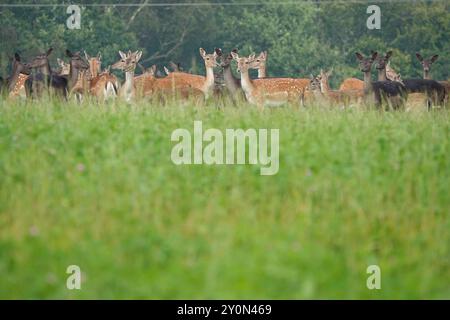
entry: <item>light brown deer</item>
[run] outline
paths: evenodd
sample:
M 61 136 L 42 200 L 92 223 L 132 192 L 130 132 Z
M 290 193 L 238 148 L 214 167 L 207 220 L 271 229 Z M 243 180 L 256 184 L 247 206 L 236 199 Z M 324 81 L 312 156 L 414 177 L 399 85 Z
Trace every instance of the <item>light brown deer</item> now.
M 266 78 L 267 76 L 266 70 L 267 58 L 268 56 L 267 51 L 264 51 L 260 53 L 260 54 L 256 59 L 258 75 L 258 78 Z
M 332 70 L 329 70 L 328 72 L 321 70 L 318 79 L 320 83 L 320 87 L 321 91 L 331 104 L 337 104 L 343 107 L 347 107 L 353 102 L 357 103 L 361 101 L 364 95 L 364 90 L 332 90 L 329 85 L 329 78 L 332 73 Z
M 94 57 L 89 56 L 85 51 L 85 57 L 89 64 L 89 72 L 85 74 L 89 79 L 89 93 L 93 96 L 99 101 L 103 102 L 109 99 L 113 99 L 117 96 L 119 88 L 119 82 L 116 76 L 110 73 L 109 67 L 102 72 L 101 71 L 101 54 L 99 53 Z
M 203 92 L 205 98 L 212 96 L 215 86 L 214 67 L 218 66 L 216 59 L 218 54 L 215 52 L 212 54 L 207 54 L 203 48 L 199 48 L 200 54 L 204 61 L 205 65 L 206 72 L 206 76 L 195 75 L 183 72 L 172 72 L 167 76 L 165 81 L 156 81 L 155 84 L 159 90 L 166 89 L 165 85 L 169 85 L 168 89 L 173 88 L 182 88 L 191 89 L 191 88 L 199 90 Z
M 134 52 L 129 51 L 126 53 L 119 51 L 119 56 L 120 54 L 121 59 L 112 66 L 113 69 L 117 69 L 121 70 L 125 72 L 125 81 L 119 91 L 119 96 L 129 102 L 135 99 L 136 95 L 136 88 L 134 80 L 134 74 L 136 66 L 142 55 L 142 51 L 138 51 Z
M 307 79 L 279 78 L 265 78 L 252 80 L 249 75 L 249 69 L 255 69 L 259 66 L 255 58 L 255 54 L 253 54 L 248 57 L 240 57 L 237 53 L 232 52 L 233 59 L 237 61 L 238 66 L 238 70 L 241 74 L 241 82 L 242 88 L 248 101 L 261 109 L 265 106 L 279 106 L 290 102 L 295 104 L 299 104 L 306 88 L 311 80 Z

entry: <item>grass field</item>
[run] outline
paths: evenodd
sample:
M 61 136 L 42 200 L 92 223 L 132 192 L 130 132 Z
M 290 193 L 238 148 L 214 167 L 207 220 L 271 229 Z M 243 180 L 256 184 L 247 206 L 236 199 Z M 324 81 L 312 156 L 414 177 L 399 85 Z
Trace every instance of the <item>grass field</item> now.
M 0 102 L 0 298 L 60 298 L 64 299 L 109 298 L 234 298 L 238 299 L 359 298 L 450 298 L 450 115 L 448 111 L 424 112 L 400 112 L 354 111 L 281 108 L 259 112 L 247 106 L 218 109 L 211 105 L 204 107 L 110 106 L 41 103 L 12 105 Z M 247 165 L 221 166 L 175 166 L 171 161 L 171 132 L 178 128 L 193 129 L 193 120 L 202 120 L 204 128 L 280 128 L 280 169 L 276 176 L 261 176 L 258 167 Z M 80 266 L 83 276 L 82 290 L 68 290 L 66 268 L 73 264 Z M 368 290 L 366 268 L 372 264 L 381 266 L 382 290 Z

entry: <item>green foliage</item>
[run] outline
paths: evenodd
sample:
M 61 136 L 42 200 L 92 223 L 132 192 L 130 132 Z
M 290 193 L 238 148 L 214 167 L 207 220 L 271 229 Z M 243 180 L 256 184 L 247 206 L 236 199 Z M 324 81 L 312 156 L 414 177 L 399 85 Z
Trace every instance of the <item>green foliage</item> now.
M 185 69 L 197 73 L 204 72 L 198 52 L 200 46 L 211 52 L 215 46 L 228 51 L 237 46 L 243 54 L 265 50 L 269 51 L 268 76 L 288 76 L 303 77 L 318 73 L 321 68 L 335 68 L 331 81 L 334 87 L 344 78 L 355 76 L 362 78 L 354 57 L 354 51 L 369 52 L 374 49 L 383 52 L 394 48 L 392 66 L 405 77 L 422 77 L 421 67 L 414 55 L 417 50 L 426 56 L 438 53 L 440 57 L 433 67 L 432 72 L 435 79 L 448 79 L 450 75 L 448 67 L 450 63 L 450 12 L 448 2 L 415 1 L 413 5 L 406 2 L 386 2 L 379 4 L 382 11 L 381 30 L 367 30 L 367 4 L 356 3 L 330 2 L 314 3 L 300 1 L 296 4 L 284 4 L 271 0 L 243 6 L 241 1 L 231 1 L 238 5 L 208 5 L 173 7 L 126 7 L 122 6 L 96 7 L 88 6 L 82 7 L 82 30 L 67 30 L 65 23 L 68 16 L 65 12 L 66 7 L 54 6 L 38 8 L 0 8 L 0 43 L 0 73 L 6 77 L 10 58 L 15 51 L 20 51 L 28 58 L 52 45 L 56 50 L 53 60 L 64 55 L 65 48 L 76 50 L 84 49 L 93 54 L 101 50 L 106 65 L 113 63 L 119 50 L 144 50 L 143 64 L 147 66 L 151 64 L 167 65 L 169 61 L 180 62 Z M 143 4 L 151 4 L 157 0 L 145 0 Z M 45 0 L 40 3 L 51 4 L 53 0 Z

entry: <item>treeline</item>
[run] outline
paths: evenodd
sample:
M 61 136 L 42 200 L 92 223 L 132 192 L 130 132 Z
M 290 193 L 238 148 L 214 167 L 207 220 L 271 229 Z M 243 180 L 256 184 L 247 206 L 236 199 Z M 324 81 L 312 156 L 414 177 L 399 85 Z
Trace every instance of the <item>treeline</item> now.
M 39 1 L 42 6 L 0 7 L 0 75 L 7 76 L 10 66 L 10 58 L 16 50 L 27 59 L 51 46 L 56 50 L 52 58 L 63 57 L 65 49 L 78 50 L 82 49 L 91 54 L 102 53 L 105 66 L 118 59 L 117 50 L 144 50 L 142 63 L 147 67 L 153 64 L 167 65 L 169 61 L 180 62 L 184 69 L 197 73 L 203 73 L 198 47 L 202 47 L 211 52 L 214 47 L 220 47 L 226 51 L 236 47 L 244 54 L 265 50 L 269 51 L 268 76 L 306 76 L 317 73 L 321 68 L 334 68 L 333 85 L 350 76 L 362 77 L 354 56 L 355 51 L 368 52 L 373 49 L 383 52 L 393 48 L 392 66 L 404 77 L 421 77 L 421 67 L 414 54 L 419 50 L 423 56 L 440 55 L 432 70 L 432 76 L 440 80 L 449 78 L 450 52 L 450 16 L 449 1 L 406 1 L 379 3 L 381 10 L 381 30 L 369 30 L 366 26 L 368 15 L 366 10 L 369 3 L 314 1 L 283 2 L 267 0 L 255 5 L 255 0 L 247 5 L 241 1 L 227 0 L 227 5 L 216 1 L 199 0 L 198 5 L 150 6 L 159 0 L 139 0 L 144 6 L 99 6 L 102 2 L 110 4 L 110 0 L 95 2 L 97 6 L 81 5 L 81 29 L 69 30 L 65 23 L 69 16 L 64 5 L 53 6 L 54 0 Z M 36 3 L 31 1 L 14 1 L 18 4 Z

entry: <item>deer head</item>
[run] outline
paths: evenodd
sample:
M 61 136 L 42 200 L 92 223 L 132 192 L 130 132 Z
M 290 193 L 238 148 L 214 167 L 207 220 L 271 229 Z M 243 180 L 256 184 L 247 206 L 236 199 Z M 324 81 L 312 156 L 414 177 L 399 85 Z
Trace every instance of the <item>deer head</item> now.
M 13 74 L 17 74 L 21 73 L 27 75 L 29 75 L 31 72 L 31 67 L 29 64 L 21 62 L 21 58 L 19 54 L 17 53 L 14 54 L 12 68 Z
M 264 68 L 266 67 L 267 57 L 267 51 L 262 51 L 259 56 L 255 59 L 254 67 L 255 69 Z
M 386 68 L 387 64 L 389 61 L 390 57 L 391 57 L 393 52 L 392 51 L 388 51 L 385 55 L 386 56 L 382 56 L 378 57 L 377 62 L 377 67 L 376 65 L 377 70 L 383 70 Z
M 370 72 L 373 63 L 376 59 L 379 53 L 372 51 L 371 56 L 366 58 L 361 53 L 357 52 L 355 54 L 357 58 L 359 61 L 359 66 L 361 71 L 365 73 Z
M 426 79 L 429 78 L 429 74 L 431 67 L 432 64 L 438 59 L 439 55 L 434 55 L 428 59 L 424 59 L 421 55 L 421 54 L 417 52 L 416 55 L 417 58 L 420 62 L 422 66 L 424 74 L 424 78 Z
M 218 64 L 216 60 L 217 56 L 217 53 L 215 52 L 212 54 L 207 54 L 205 50 L 202 48 L 200 48 L 199 51 L 205 63 L 205 67 L 208 68 L 213 68 L 217 66 L 218 66 Z
M 92 77 L 96 77 L 101 70 L 101 53 L 98 53 L 97 56 L 93 57 L 88 55 L 86 51 L 84 51 L 85 57 L 89 64 L 90 72 Z
M 47 66 L 49 64 L 48 57 L 52 52 L 53 50 L 53 48 L 49 48 L 47 51 L 47 52 L 37 55 L 29 64 L 31 68 L 39 68 Z
M 237 71 L 241 73 L 247 73 L 250 68 L 254 68 L 255 64 L 255 55 L 254 53 L 252 54 L 248 57 L 239 57 L 238 53 L 231 52 L 231 54 L 233 58 L 237 63 Z
M 119 51 L 119 54 L 121 58 L 119 61 L 112 65 L 112 68 L 115 69 L 123 70 L 125 72 L 134 72 L 135 69 L 142 55 L 142 51 L 137 51 L 133 52 L 129 51 L 126 53 Z
M 67 48 L 66 53 L 66 54 L 70 59 L 70 60 L 69 64 L 72 72 L 75 70 L 84 70 L 89 69 L 89 65 L 88 64 L 81 56 L 80 52 L 77 52 L 73 53 L 69 50 Z
M 230 66 L 232 61 L 233 61 L 233 57 L 231 53 L 231 52 L 238 53 L 238 49 L 236 48 L 235 48 L 227 55 L 223 54 L 223 53 L 222 49 L 218 48 L 216 48 L 215 51 L 217 55 L 219 58 L 220 63 L 219 64 L 222 68 L 226 68 Z

